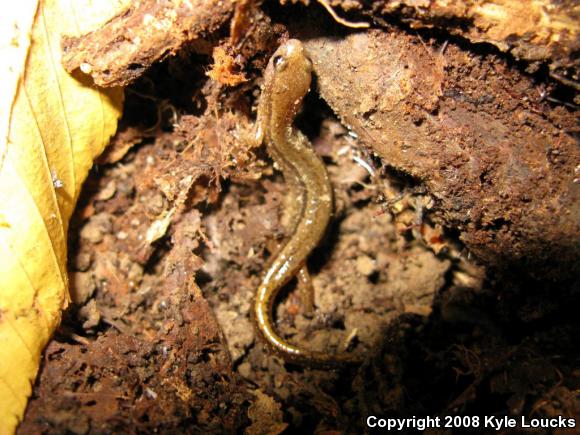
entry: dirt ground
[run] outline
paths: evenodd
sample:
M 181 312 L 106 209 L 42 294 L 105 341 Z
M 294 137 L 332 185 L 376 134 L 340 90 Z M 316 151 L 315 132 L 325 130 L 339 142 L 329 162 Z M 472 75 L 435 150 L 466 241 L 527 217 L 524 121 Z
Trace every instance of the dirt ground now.
M 297 123 L 326 163 L 335 192 L 335 214 L 325 239 L 310 256 L 308 264 L 315 289 L 315 312 L 305 314 L 294 282 L 283 291 L 275 307 L 277 328 L 286 339 L 302 347 L 333 353 L 347 350 L 364 359 L 360 366 L 322 369 L 292 365 L 270 352 L 255 331 L 250 314 L 254 294 L 267 261 L 287 234 L 282 221 L 287 200 L 285 182 L 264 150 L 247 139 L 252 133 L 261 72 L 279 40 L 289 35 L 279 8 L 267 11 L 277 23 L 253 34 L 256 50 L 245 52 L 247 80 L 229 88 L 207 78 L 211 56 L 188 50 L 153 67 L 128 89 L 125 112 L 119 133 L 88 179 L 70 229 L 69 275 L 74 303 L 47 351 L 20 433 L 229 433 L 270 434 L 298 432 L 328 434 L 364 432 L 368 415 L 388 417 L 478 415 L 579 418 L 580 410 L 577 344 L 578 276 L 525 272 L 534 251 L 518 246 L 525 260 L 510 259 L 507 269 L 489 254 L 513 240 L 525 241 L 525 217 L 504 205 L 487 204 L 486 213 L 505 213 L 505 221 L 464 233 L 461 215 L 451 202 L 470 196 L 448 181 L 438 183 L 433 169 L 418 158 L 382 159 L 383 154 L 353 131 L 335 106 L 323 76 L 318 79 L 322 90 L 309 93 Z M 578 108 L 545 74 L 526 75 L 518 65 L 493 50 L 470 52 L 470 46 L 434 33 L 418 35 L 394 24 L 392 31 L 412 45 L 432 44 L 435 53 L 445 44 L 445 77 L 446 85 L 464 83 L 463 89 L 447 85 L 439 113 L 479 114 L 492 111 L 496 119 L 509 120 L 508 92 L 526 94 L 528 102 L 519 105 L 511 127 L 525 138 L 555 132 L 564 151 L 551 154 L 556 171 L 574 167 L 578 144 L 571 133 Z M 416 96 L 406 107 L 409 130 L 418 138 L 434 134 L 423 110 L 432 111 L 430 95 Z M 441 135 L 460 135 L 467 144 L 461 152 L 477 155 L 486 138 L 470 141 L 473 131 L 455 124 Z M 498 186 L 489 180 L 506 175 L 491 163 L 483 171 L 486 192 L 472 190 L 476 207 Z M 552 89 L 559 102 L 530 101 L 536 88 Z M 476 241 L 482 255 L 474 255 L 464 234 L 486 234 Z M 486 81 L 486 90 L 477 95 L 478 84 L 492 69 L 505 74 Z M 395 41 L 399 60 L 419 61 Z M 328 23 L 327 37 L 346 38 L 346 32 Z M 558 263 L 543 250 L 534 264 Z M 562 251 L 578 242 L 577 238 L 556 244 Z M 545 199 L 564 193 L 555 186 Z M 452 429 L 433 429 L 429 433 L 449 433 Z M 496 100 L 480 100 L 495 91 Z M 561 229 L 574 236 L 574 225 Z

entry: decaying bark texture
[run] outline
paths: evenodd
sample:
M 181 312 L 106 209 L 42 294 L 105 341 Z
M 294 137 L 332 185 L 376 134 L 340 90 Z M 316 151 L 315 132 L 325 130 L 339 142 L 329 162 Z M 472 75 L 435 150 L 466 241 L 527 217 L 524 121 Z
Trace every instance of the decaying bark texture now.
M 460 237 L 469 249 L 488 264 L 507 267 L 516 265 L 533 272 L 558 274 L 578 268 L 580 224 L 578 169 L 580 158 L 578 145 L 573 136 L 576 127 L 574 114 L 561 108 L 552 108 L 541 101 L 532 82 L 494 56 L 479 56 L 468 53 L 451 44 L 442 52 L 441 47 L 430 47 L 417 37 L 397 32 L 367 31 L 340 39 L 323 37 L 310 39 L 307 44 L 317 74 L 320 94 L 347 125 L 389 165 L 418 179 L 426 185 L 436 201 L 436 208 L 445 224 L 460 231 Z
M 402 0 L 377 0 L 370 7 L 355 0 L 333 2 L 346 11 L 356 10 L 370 15 L 377 25 L 382 25 L 383 20 L 395 17 L 415 28 L 436 28 L 465 38 L 474 43 L 485 42 L 528 62 L 533 71 L 546 62 L 553 78 L 579 89 L 580 83 L 578 54 L 580 50 L 580 6 L 573 0 L 494 0 L 490 1 Z M 102 28 L 87 37 L 64 40 L 64 66 L 69 71 L 81 67 L 101 86 L 126 85 L 142 74 L 151 64 L 177 52 L 182 44 L 217 30 L 231 15 L 236 5 L 232 0 L 172 0 L 164 2 L 146 0 L 136 3 Z M 249 7 L 253 1 L 239 2 L 238 10 Z
M 79 38 L 66 38 L 63 42 L 63 66 L 70 72 L 78 68 L 90 75 L 98 86 L 125 86 L 138 77 L 154 63 L 176 53 L 183 45 L 216 31 L 230 16 L 234 7 L 234 2 L 230 0 L 174 0 L 161 2 L 154 0 L 144 0 L 135 3 L 121 14 L 112 19 L 102 28 L 92 33 Z
M 458 0 L 454 1 L 440 0 L 378 0 L 372 4 L 373 14 L 379 13 L 386 17 L 395 16 L 408 23 L 414 28 L 435 27 L 466 38 L 470 41 L 491 43 L 504 52 L 510 52 L 517 58 L 532 62 L 547 62 L 554 78 L 579 87 L 579 66 L 578 53 L 580 49 L 580 6 L 576 0 Z

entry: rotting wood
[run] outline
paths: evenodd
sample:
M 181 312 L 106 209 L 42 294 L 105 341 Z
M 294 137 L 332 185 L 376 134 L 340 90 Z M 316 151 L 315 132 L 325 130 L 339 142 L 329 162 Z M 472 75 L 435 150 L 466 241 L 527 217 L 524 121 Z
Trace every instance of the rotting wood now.
M 580 8 L 575 1 L 526 0 L 458 1 L 451 2 L 440 0 L 378 0 L 368 6 L 356 0 L 333 2 L 332 6 L 370 16 L 377 25 L 384 25 L 383 19 L 398 19 L 415 29 L 434 28 L 462 37 L 473 43 L 489 43 L 519 59 L 529 62 L 530 71 L 536 70 L 545 62 L 549 67 L 550 73 L 556 80 L 579 89 L 580 84 L 578 52 L 580 48 Z M 153 63 L 177 52 L 183 44 L 216 30 L 233 14 L 236 2 L 212 0 L 173 0 L 160 4 L 152 0 L 138 3 L 119 15 L 98 31 L 84 37 L 65 39 L 63 46 L 65 51 L 64 62 L 65 68 L 70 71 L 80 67 L 92 76 L 99 86 L 126 85 L 138 77 Z M 131 36 L 127 37 L 127 29 L 131 29 Z
M 579 71 L 580 63 L 577 54 L 580 49 L 580 4 L 573 0 L 556 1 L 548 0 L 480 0 L 473 1 L 459 0 L 450 2 L 446 0 L 376 0 L 371 7 L 373 16 L 380 13 L 384 18 L 395 17 L 407 23 L 413 28 L 436 28 L 465 38 L 473 43 L 483 42 L 492 44 L 504 52 L 509 52 L 517 58 L 530 62 L 534 71 L 543 61 L 548 64 L 553 77 L 566 84 L 575 86 L 577 90 L 580 85 Z
M 575 116 L 561 107 L 553 108 L 543 102 L 530 80 L 493 55 L 483 57 L 464 52 L 451 43 L 442 55 L 440 47 L 429 46 L 417 37 L 395 32 L 370 31 L 351 35 L 342 39 L 320 37 L 309 40 L 306 45 L 313 60 L 320 93 L 347 126 L 360 136 L 361 141 L 379 154 L 386 164 L 411 175 L 425 184 L 436 201 L 440 216 L 445 224 L 460 231 L 460 237 L 469 249 L 488 264 L 525 270 L 529 272 L 561 277 L 578 270 L 580 224 L 577 218 L 580 214 L 580 185 L 575 181 L 580 152 L 575 138 Z
M 107 23 L 103 28 L 79 38 L 64 38 L 63 43 L 63 65 L 70 72 L 78 68 L 91 76 L 98 86 L 125 86 L 140 76 L 154 63 L 176 53 L 186 43 L 190 43 L 217 30 L 228 20 L 234 10 L 234 2 L 230 0 L 175 0 L 163 2 L 152 0 L 147 0 L 136 3 Z

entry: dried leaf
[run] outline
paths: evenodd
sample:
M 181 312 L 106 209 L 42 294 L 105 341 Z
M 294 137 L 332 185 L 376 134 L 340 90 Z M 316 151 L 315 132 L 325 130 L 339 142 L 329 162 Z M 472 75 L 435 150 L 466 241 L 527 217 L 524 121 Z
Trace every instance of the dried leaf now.
M 60 39 L 62 34 L 79 34 L 108 19 L 121 3 L 117 1 L 99 2 L 98 12 L 91 2 L 21 0 L 17 5 L 4 8 L 0 21 L 0 53 L 7 61 L 0 70 L 0 433 L 13 433 L 24 412 L 39 365 L 41 353 L 61 319 L 61 310 L 67 306 L 69 298 L 66 267 L 67 227 L 81 188 L 95 157 L 101 153 L 115 130 L 122 106 L 123 94 L 121 89 L 99 90 L 85 79 L 68 75 L 60 65 Z

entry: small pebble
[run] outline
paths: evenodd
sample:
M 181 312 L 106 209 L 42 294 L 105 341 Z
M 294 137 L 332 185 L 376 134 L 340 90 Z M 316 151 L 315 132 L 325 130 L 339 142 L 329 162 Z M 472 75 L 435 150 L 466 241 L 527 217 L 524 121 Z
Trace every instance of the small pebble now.
M 249 378 L 251 374 L 252 368 L 250 363 L 246 362 L 242 363 L 238 366 L 238 371 L 241 376 L 245 378 Z
M 356 260 L 356 268 L 359 273 L 365 276 L 369 276 L 375 272 L 375 261 L 366 255 L 360 255 Z

